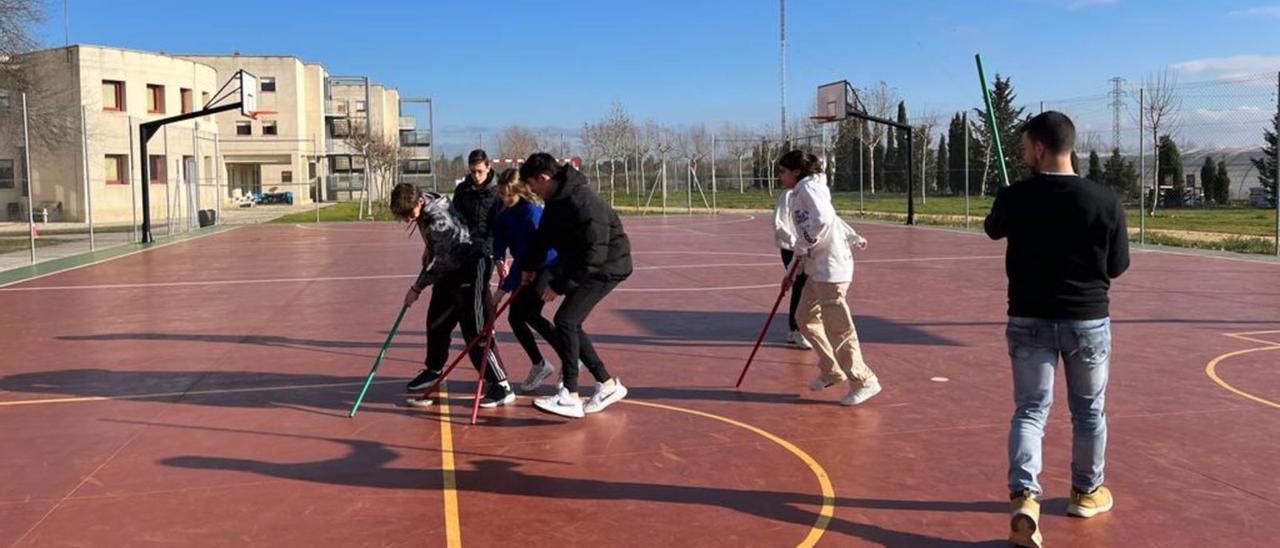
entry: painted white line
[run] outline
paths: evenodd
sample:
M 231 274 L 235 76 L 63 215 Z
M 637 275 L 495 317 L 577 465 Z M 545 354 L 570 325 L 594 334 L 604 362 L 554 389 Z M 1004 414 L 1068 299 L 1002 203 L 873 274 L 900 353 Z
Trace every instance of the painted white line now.
M 940 383 L 945 383 L 949 381 L 949 378 L 945 377 L 938 376 L 936 377 L 932 377 L 929 379 L 933 382 Z
M 665 288 L 620 288 L 612 290 L 614 293 L 623 292 L 630 292 L 634 293 L 645 292 L 673 293 L 684 292 L 701 292 L 726 291 L 771 288 L 780 288 L 779 283 L 771 283 L 769 284 L 738 286 L 706 287 L 695 287 L 687 288 L 683 287 Z
M 1004 255 L 991 255 L 987 256 L 971 256 L 939 257 L 908 258 L 886 259 L 863 259 L 855 260 L 855 263 L 892 263 L 915 262 L 947 261 L 976 260 L 1004 259 Z
M 54 286 L 11 288 L 0 288 L 0 292 L 20 292 L 66 290 L 123 289 L 168 287 L 211 286 L 280 283 L 319 282 L 328 281 L 351 281 L 381 279 L 414 278 L 416 275 L 397 274 L 393 275 L 377 275 L 334 277 L 300 278 L 286 278 L 239 280 L 197 281 L 185 282 L 164 282 L 129 284 L 76 285 L 66 286 Z
M 243 227 L 243 225 L 233 227 L 218 231 L 194 236 L 175 241 L 152 245 L 145 248 L 81 265 L 71 267 L 3 284 L 0 284 L 0 291 L 12 291 L 16 289 L 4 289 L 14 285 L 25 283 L 47 277 L 72 271 L 143 253 L 149 251 L 166 247 L 180 243 L 196 240 L 210 236 L 227 233 Z

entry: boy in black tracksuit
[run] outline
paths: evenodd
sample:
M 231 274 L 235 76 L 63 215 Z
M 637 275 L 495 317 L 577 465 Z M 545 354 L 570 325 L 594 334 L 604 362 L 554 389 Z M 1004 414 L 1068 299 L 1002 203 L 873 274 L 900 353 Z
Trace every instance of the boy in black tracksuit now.
M 564 385 L 555 396 L 535 400 L 534 405 L 545 411 L 573 418 L 600 411 L 626 396 L 627 388 L 610 375 L 581 326 L 597 304 L 622 281 L 632 273 L 629 240 L 617 215 L 590 187 L 585 176 L 569 165 L 559 166 L 553 157 L 545 153 L 535 153 L 520 168 L 520 179 L 544 200 L 545 208 L 534 241 L 521 262 L 522 282 L 528 286 L 543 265 L 548 249 L 555 248 L 558 260 L 550 269 L 552 279 L 542 295 L 545 302 L 561 296 L 565 297 L 555 316 L 556 340 L 553 344 L 561 361 Z M 597 382 L 595 393 L 585 405 L 578 397 L 578 364 L 580 358 Z
M 491 223 L 500 203 L 497 199 L 495 179 L 484 150 L 474 150 L 469 157 L 470 174 L 454 191 L 451 207 L 459 216 L 470 234 L 470 249 L 463 263 L 453 274 L 438 281 L 431 295 L 428 314 L 427 347 L 427 368 L 409 385 L 409 390 L 425 388 L 438 378 L 446 361 L 454 327 L 460 325 L 465 340 L 470 341 L 486 327 L 492 307 L 489 283 L 493 272 Z M 483 368 L 483 361 L 488 360 L 485 377 L 488 386 L 480 403 L 481 407 L 495 407 L 515 402 L 515 395 L 493 348 L 484 353 L 482 341 L 474 347 L 470 354 L 473 365 L 479 370 Z

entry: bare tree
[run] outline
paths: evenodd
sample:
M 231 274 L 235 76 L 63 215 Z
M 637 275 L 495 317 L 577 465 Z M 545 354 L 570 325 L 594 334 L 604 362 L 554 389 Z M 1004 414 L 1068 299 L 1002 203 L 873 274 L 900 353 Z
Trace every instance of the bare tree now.
M 395 171 L 399 164 L 400 145 L 397 140 L 388 138 L 382 134 L 370 132 L 366 123 L 353 123 L 349 135 L 343 139 L 354 155 L 363 159 L 368 174 L 363 183 L 361 214 L 373 215 L 373 205 L 375 201 L 381 201 L 383 196 L 388 196 L 390 187 L 394 181 Z
M 36 0 L 0 0 L 0 94 L 4 95 L 6 108 L 0 108 L 0 135 L 22 135 L 23 122 L 20 96 L 25 93 L 27 97 L 29 131 L 33 147 L 46 150 L 65 145 L 78 135 L 80 110 L 65 108 L 74 90 L 62 86 L 42 85 L 48 77 L 38 72 L 33 59 L 27 55 L 39 46 L 34 36 L 35 26 L 44 19 L 43 2 Z
M 723 129 L 721 133 L 725 136 L 726 146 L 727 150 L 736 162 L 740 194 L 745 191 L 745 186 L 743 176 L 743 160 L 748 157 L 755 146 L 753 139 L 749 133 L 741 127 L 736 125 L 728 124 Z
M 498 137 L 498 146 L 499 154 L 502 158 L 515 159 L 521 159 L 525 158 L 541 149 L 538 137 L 534 132 L 520 125 L 510 125 L 501 130 Z
M 1155 195 L 1150 204 L 1150 214 L 1154 215 L 1160 195 L 1159 188 L 1159 139 L 1162 134 L 1172 136 L 1176 131 L 1180 118 L 1181 100 L 1177 92 L 1177 74 L 1166 67 L 1147 76 L 1144 81 L 1145 96 L 1141 111 L 1138 115 L 1140 123 L 1149 129 L 1154 157 L 1153 167 Z
M 922 200 L 927 200 L 927 189 L 928 183 L 931 179 L 926 176 L 927 166 L 932 163 L 929 159 L 932 149 L 934 133 L 937 128 L 940 115 L 935 111 L 928 110 L 916 115 L 914 127 L 921 142 L 918 146 L 919 153 L 919 159 L 915 161 L 920 161 L 920 173 Z
M 897 92 L 881 80 L 876 86 L 864 89 L 862 94 L 865 99 L 865 107 L 870 115 L 884 119 L 888 119 L 894 115 L 896 106 L 899 101 Z M 875 151 L 885 137 L 887 128 L 883 124 L 873 123 L 867 125 L 867 145 L 870 150 L 869 175 L 868 179 L 870 193 L 875 194 Z

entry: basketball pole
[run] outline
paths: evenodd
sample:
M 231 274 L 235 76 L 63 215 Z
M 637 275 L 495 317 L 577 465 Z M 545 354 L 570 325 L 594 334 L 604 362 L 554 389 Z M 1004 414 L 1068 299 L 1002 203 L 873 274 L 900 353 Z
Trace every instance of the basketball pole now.
M 150 169 L 150 162 L 148 154 L 148 141 L 165 126 L 169 124 L 198 118 L 241 108 L 242 103 L 238 101 L 231 103 L 166 118 L 145 122 L 139 125 L 139 146 L 140 162 L 142 211 L 143 217 L 141 227 L 141 243 L 147 244 L 154 243 L 151 224 Z

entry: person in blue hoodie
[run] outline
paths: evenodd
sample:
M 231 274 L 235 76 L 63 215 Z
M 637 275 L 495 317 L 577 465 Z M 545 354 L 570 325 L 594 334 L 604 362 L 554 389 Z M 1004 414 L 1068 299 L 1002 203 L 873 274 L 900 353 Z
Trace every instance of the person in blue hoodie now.
M 519 265 L 536 234 L 543 210 L 528 187 L 519 180 L 517 169 L 508 169 L 499 176 L 496 193 L 503 206 L 493 222 L 494 260 L 501 282 L 495 302 L 501 302 L 505 295 L 515 291 L 521 283 L 519 272 L 512 276 L 507 259 L 508 252 L 513 264 Z M 550 282 L 547 267 L 555 262 L 555 253 L 553 249 L 547 255 L 533 285 L 521 292 L 510 306 L 508 318 L 513 333 L 531 361 L 530 372 L 519 388 L 522 393 L 534 392 L 557 369 L 545 360 L 534 338 L 534 330 L 547 342 L 554 344 L 556 334 L 554 325 L 542 315 L 543 305 L 542 292 Z

